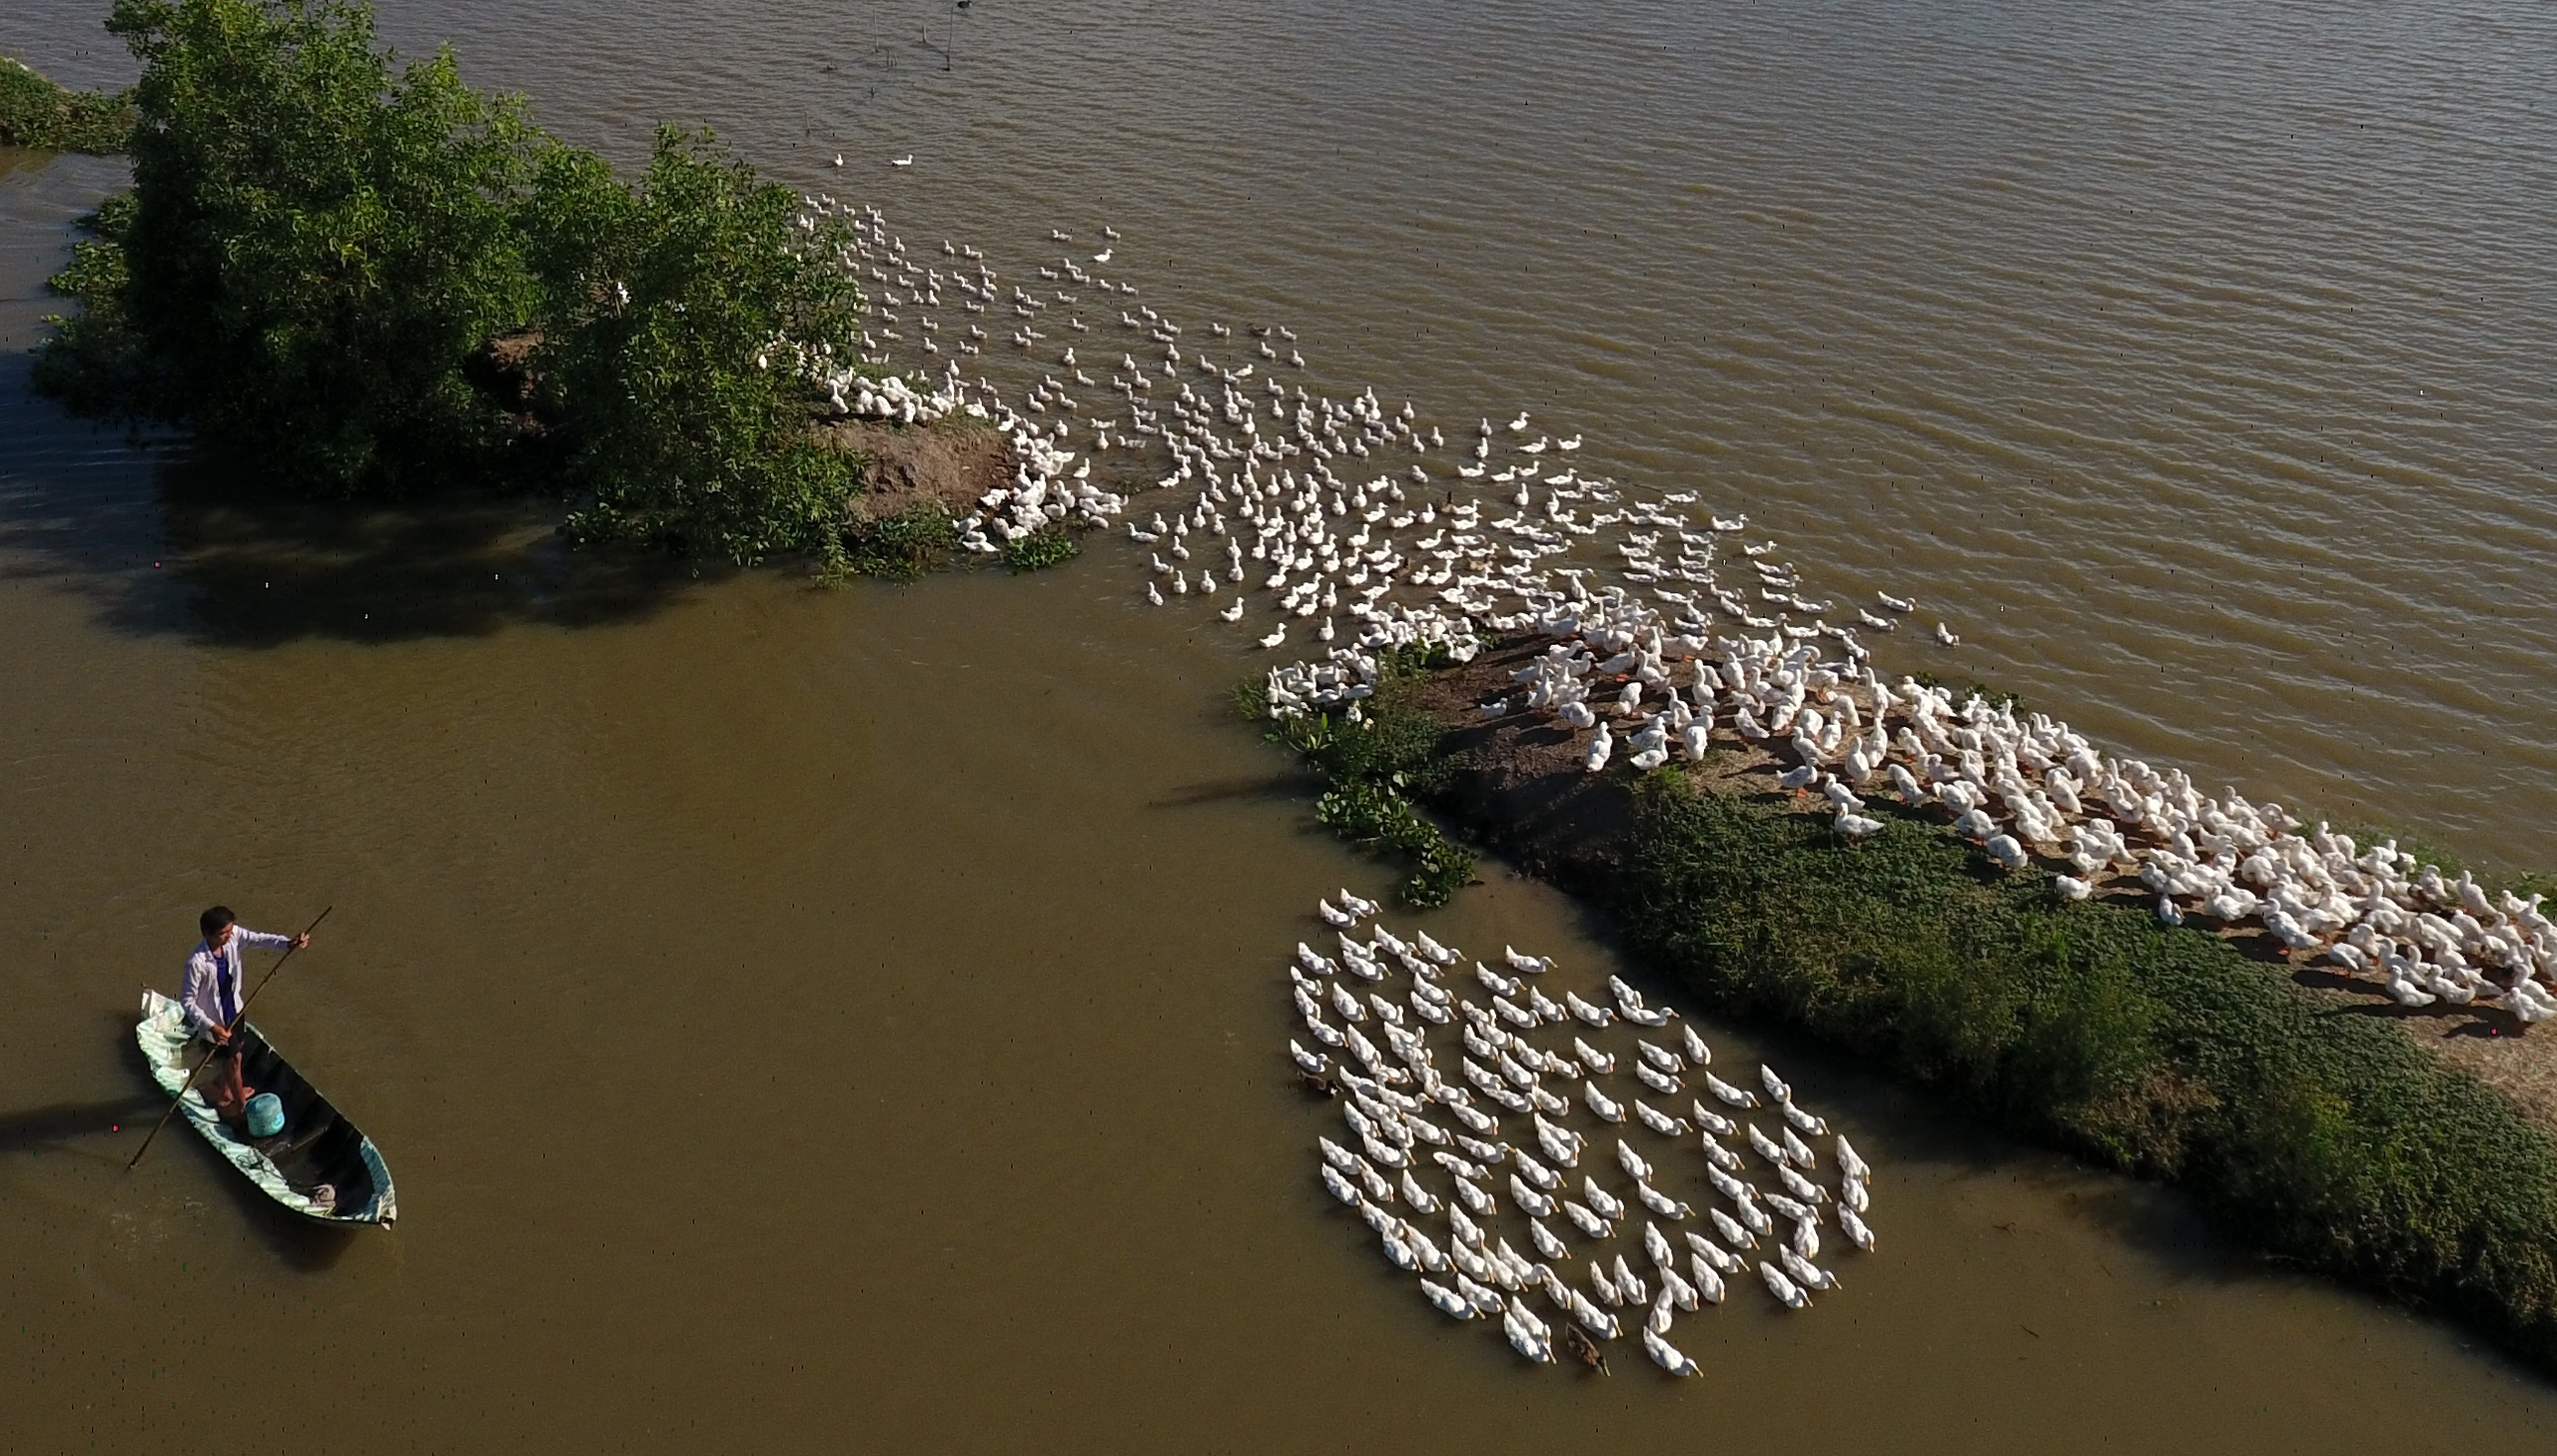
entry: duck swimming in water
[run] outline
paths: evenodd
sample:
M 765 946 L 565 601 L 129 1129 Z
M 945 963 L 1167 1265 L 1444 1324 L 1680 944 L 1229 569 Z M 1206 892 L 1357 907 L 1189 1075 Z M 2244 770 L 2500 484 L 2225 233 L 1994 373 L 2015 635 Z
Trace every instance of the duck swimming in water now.
M 1639 1180 L 1648 1180 L 1652 1175 L 1651 1165 L 1620 1137 L 1615 1144 L 1617 1158 L 1620 1164 L 1629 1175 Z
M 1758 1097 L 1753 1093 L 1725 1083 L 1708 1071 L 1703 1075 L 1709 1092 L 1727 1104 L 1742 1108 L 1754 1108 L 1759 1105 Z
M 1683 1136 L 1693 1128 L 1683 1119 L 1673 1117 L 1650 1106 L 1639 1098 L 1635 1098 L 1632 1103 L 1636 1117 L 1644 1126 L 1661 1135 L 1674 1138 Z
M 1788 1191 L 1764 1196 L 1713 1163 L 1737 1158 L 1707 1133 L 1705 1167 L 1684 1163 L 1672 1174 L 1627 1136 L 1612 1137 L 1611 1159 L 1634 1185 L 1622 1200 L 1584 1174 L 1577 1198 L 1561 1196 L 1558 1165 L 1575 1166 L 1587 1139 L 1567 1124 L 1583 1111 L 1622 1126 L 1628 1100 L 1654 1134 L 1685 1137 L 1692 1124 L 1604 1091 L 1601 1081 L 1619 1073 L 1669 1079 L 1702 1062 L 1702 1040 L 1688 1026 L 1668 1045 L 1624 1035 L 1622 1052 L 1602 1051 L 1583 1008 L 1609 1009 L 1566 989 L 1562 1006 L 1485 968 L 1475 978 L 1527 994 L 1575 1032 L 1549 1051 L 1528 1036 L 1547 1021 L 1532 1009 L 1512 1021 L 1436 986 L 1437 966 L 1469 964 L 1435 938 L 1402 940 L 1379 928 L 1369 945 L 1343 931 L 1338 964 L 1300 944 L 1289 974 L 1300 1012 L 1364 1013 L 1341 1036 L 1343 1114 L 1364 1154 L 1323 1136 L 1317 1172 L 1329 1194 L 1361 1212 L 1387 1261 L 1426 1277 L 1425 1299 L 1451 1318 L 1511 1312 L 1510 1292 L 1544 1288 L 1566 1312 L 1564 1328 L 1596 1342 L 1623 1332 L 1617 1319 L 1552 1273 L 1575 1254 L 1561 1229 L 1604 1245 L 1634 1200 L 1652 1212 L 1638 1239 L 1654 1274 L 1638 1274 L 1624 1252 L 1591 1251 L 1592 1285 L 1642 1315 L 1624 1323 L 1661 1334 L 1677 1315 L 1727 1298 L 1726 1278 L 1747 1268 L 1739 1254 L 1775 1227 L 1759 1198 L 1797 1222 L 1770 1264 L 1804 1298 L 1835 1280 L 1818 1266 L 1817 1200 L 1830 1195 L 1797 1171 L 1814 1161 L 1805 1135 L 1816 1120 L 1791 1102 L 1792 1089 L 1761 1070 L 1784 1120 L 1770 1132 L 1697 1107 L 1696 1111 L 1747 1137 Z M 1499 1128 L 1472 1103 L 1504 1094 L 1543 1094 L 1552 1107 L 1534 1112 L 1537 1156 L 1489 1139 Z M 1699 1172 L 1732 1202 L 1703 1212 L 1714 1237 L 1688 1233 L 1684 1249 L 1666 1230 L 1697 1213 L 1661 1180 Z M 1486 1183 L 1503 1161 L 1510 1163 L 1509 1199 L 1527 1225 L 1519 1234 L 1543 1263 L 1533 1263 L 1483 1228 L 1502 1211 Z M 1453 1025 L 1471 1090 L 1435 1072 L 1429 1053 L 1430 1009 Z M 1580 1097 L 1566 1103 L 1538 1084 L 1556 1075 L 1578 1082 Z M 1317 903 L 1337 916 L 1365 919 L 1346 893 Z M 1557 1332 L 1541 1324 L 1516 1331 L 1549 1353 Z M 1320 1050 L 1290 1043 L 1291 1065 L 1327 1064 Z M 1855 1179 L 1843 1175 L 1854 1148 L 1842 1148 L 1842 1210 Z M 1430 1120 L 1441 1109 L 1467 1129 L 1451 1133 Z M 1443 1248 L 1420 1220 L 1447 1219 Z M 1548 966 L 1509 947 L 1506 959 L 1523 976 L 1519 961 Z M 1620 1012 L 1638 1006 L 1612 987 Z
M 1581 1092 L 1583 1100 L 1590 1110 L 1604 1120 L 1613 1123 L 1620 1123 L 1625 1120 L 1624 1108 L 1598 1090 L 1593 1082 L 1583 1081 Z
M 1537 1363 L 1552 1363 L 1554 1359 L 1547 1327 L 1531 1313 L 1515 1295 L 1509 1298 L 1503 1318 L 1503 1328 L 1513 1347 L 1523 1356 Z
M 1611 1222 L 1621 1218 L 1625 1210 L 1625 1205 L 1596 1184 L 1593 1178 L 1584 1177 L 1583 1195 L 1590 1207 L 1603 1218 Z
M 1567 1199 L 1562 1202 L 1563 1211 L 1570 1221 L 1587 1237 L 1599 1239 L 1609 1236 L 1610 1230 L 1608 1223 L 1592 1209 L 1579 1202 Z
M 1840 1227 L 1850 1242 L 1861 1251 L 1870 1252 L 1875 1248 L 1875 1237 L 1870 1227 L 1853 1206 L 1842 1206 L 1839 1213 Z
M 1641 1342 L 1647 1355 L 1662 1369 L 1673 1376 L 1683 1378 L 1701 1375 L 1702 1371 L 1695 1361 L 1674 1346 L 1661 1334 L 1646 1326 L 1640 1333 Z
M 1475 1318 L 1478 1312 L 1474 1305 L 1458 1292 L 1423 1277 L 1419 1282 L 1425 1297 L 1431 1304 L 1449 1317 L 1461 1320 Z
M 1789 1309 L 1799 1310 L 1809 1308 L 1811 1303 L 1808 1297 L 1787 1275 L 1772 1264 L 1762 1260 L 1757 1267 L 1766 1286 L 1775 1297 Z

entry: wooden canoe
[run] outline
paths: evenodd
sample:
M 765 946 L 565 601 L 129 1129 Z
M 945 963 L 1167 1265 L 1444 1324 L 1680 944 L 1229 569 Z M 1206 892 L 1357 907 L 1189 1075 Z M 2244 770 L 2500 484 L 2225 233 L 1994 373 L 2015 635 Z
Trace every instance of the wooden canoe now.
M 243 1073 L 250 1088 L 278 1094 L 285 1109 L 284 1127 L 275 1137 L 257 1138 L 222 1120 L 201 1084 L 186 1092 L 179 1112 L 225 1159 L 281 1205 L 321 1223 L 392 1225 L 397 1217 L 396 1191 L 389 1171 L 375 1144 L 304 1079 L 245 1021 L 236 1033 L 245 1038 Z M 136 1037 L 152 1076 L 166 1094 L 177 1095 L 204 1049 L 194 1045 L 179 1002 L 145 989 Z

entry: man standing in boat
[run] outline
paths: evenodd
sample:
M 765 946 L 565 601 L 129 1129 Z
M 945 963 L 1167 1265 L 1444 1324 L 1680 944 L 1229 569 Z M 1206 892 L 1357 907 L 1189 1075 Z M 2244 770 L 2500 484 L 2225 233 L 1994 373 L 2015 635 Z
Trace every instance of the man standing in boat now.
M 248 1099 L 256 1092 L 243 1082 L 238 1046 L 233 1044 L 233 1030 L 248 992 L 244 982 L 241 954 L 244 947 L 281 950 L 308 946 L 310 935 L 286 936 L 252 931 L 238 925 L 232 910 L 218 905 L 205 911 L 199 920 L 204 939 L 188 959 L 182 985 L 182 1002 L 189 1025 L 213 1050 L 206 1095 L 226 1120 L 239 1120 Z

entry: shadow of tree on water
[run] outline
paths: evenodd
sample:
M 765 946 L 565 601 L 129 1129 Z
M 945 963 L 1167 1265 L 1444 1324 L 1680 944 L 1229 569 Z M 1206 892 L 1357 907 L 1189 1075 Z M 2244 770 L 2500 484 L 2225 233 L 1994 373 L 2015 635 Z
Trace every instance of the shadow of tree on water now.
M 658 556 L 615 550 L 572 550 L 557 532 L 557 503 L 487 488 L 456 488 L 389 503 L 318 500 L 194 461 L 180 461 L 160 472 L 167 568 L 185 589 L 192 634 L 233 645 L 266 646 L 314 635 L 370 642 L 481 634 L 519 623 L 586 627 L 642 618 L 664 606 L 694 578 L 685 566 Z M 155 630 L 163 610 L 156 604 L 136 616 L 110 616 L 122 627 Z
M 309 638 L 380 642 L 485 634 L 519 624 L 583 627 L 643 619 L 673 602 L 700 578 L 691 566 L 648 551 L 571 549 L 556 529 L 565 510 L 556 499 L 502 488 L 462 486 L 386 502 L 317 499 L 235 466 L 197 457 L 180 435 L 143 436 L 70 418 L 28 385 L 28 355 L 0 361 L 0 580 L 38 580 L 95 602 L 99 621 L 123 633 L 265 648 Z

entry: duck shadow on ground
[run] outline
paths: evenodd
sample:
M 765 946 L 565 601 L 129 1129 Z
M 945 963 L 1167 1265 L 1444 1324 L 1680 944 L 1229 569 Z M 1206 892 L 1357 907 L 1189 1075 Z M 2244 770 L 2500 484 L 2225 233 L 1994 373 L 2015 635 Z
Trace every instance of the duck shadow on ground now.
M 2369 1017 L 2399 1022 L 2410 1032 L 2435 1031 L 2443 1038 L 2520 1038 L 2529 1030 L 2509 1009 L 2498 1005 L 2456 1005 L 2445 1001 L 2424 1007 L 2408 1007 L 2393 1001 L 2370 981 L 2320 967 L 2287 963 L 2268 957 L 2268 961 L 2289 970 L 2289 979 L 2298 986 L 2353 997 L 2351 1003 L 2335 1005 L 2326 1015 Z
M 641 619 L 669 604 L 697 579 L 692 568 L 659 555 L 623 550 L 571 550 L 558 532 L 561 503 L 517 490 L 453 487 L 382 503 L 315 499 L 245 469 L 197 458 L 182 438 L 138 436 L 69 418 L 27 385 L 28 358 L 0 359 L 0 577 L 43 581 L 94 602 L 100 621 L 121 632 L 260 648 L 313 637 L 368 642 L 485 634 L 515 624 L 586 626 Z

